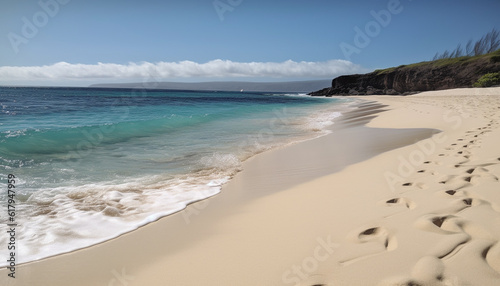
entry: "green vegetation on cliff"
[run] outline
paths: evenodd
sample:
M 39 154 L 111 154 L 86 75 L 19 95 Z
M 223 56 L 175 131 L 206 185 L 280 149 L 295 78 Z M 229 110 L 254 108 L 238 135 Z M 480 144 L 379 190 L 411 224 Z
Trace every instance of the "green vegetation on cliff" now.
M 500 49 L 494 52 L 482 55 L 474 56 L 463 56 L 455 58 L 448 58 L 422 62 L 406 65 L 402 65 L 397 67 L 393 67 L 385 69 L 379 69 L 374 71 L 377 75 L 388 73 L 394 71 L 398 69 L 402 70 L 406 69 L 410 69 L 418 67 L 438 68 L 452 65 L 456 65 L 469 64 L 479 60 L 485 60 L 485 62 L 496 63 L 500 63 Z
M 476 87 L 490 87 L 496 85 L 500 85 L 500 72 L 496 72 L 498 73 L 489 73 L 484 75 L 480 78 L 479 78 L 477 82 L 475 82 L 473 86 Z
M 498 79 L 500 71 L 500 49 L 491 53 L 474 56 L 464 56 L 453 58 L 447 58 L 382 69 L 366 74 L 347 75 L 338 77 L 332 80 L 332 87 L 310 93 L 311 95 L 316 96 L 348 95 L 405 94 L 424 91 L 457 88 L 490 86 L 499 84 Z

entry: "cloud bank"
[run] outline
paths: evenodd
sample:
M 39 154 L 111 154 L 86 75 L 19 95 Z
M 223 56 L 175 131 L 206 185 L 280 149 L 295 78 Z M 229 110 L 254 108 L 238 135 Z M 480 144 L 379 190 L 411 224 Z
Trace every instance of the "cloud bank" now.
M 106 63 L 90 64 L 73 64 L 65 62 L 59 62 L 51 65 L 37 66 L 6 66 L 0 67 L 0 77 L 3 81 L 8 80 L 41 80 L 46 79 L 50 80 L 69 79 L 111 79 L 154 78 L 158 79 L 181 78 L 243 78 L 247 77 L 254 78 L 330 78 L 345 74 L 367 72 L 364 68 L 349 61 L 341 60 L 331 60 L 323 62 L 297 62 L 290 60 L 282 62 L 236 62 L 218 59 L 203 63 L 198 63 L 191 61 L 169 62 L 162 62 L 152 63 L 148 62 L 121 64 Z

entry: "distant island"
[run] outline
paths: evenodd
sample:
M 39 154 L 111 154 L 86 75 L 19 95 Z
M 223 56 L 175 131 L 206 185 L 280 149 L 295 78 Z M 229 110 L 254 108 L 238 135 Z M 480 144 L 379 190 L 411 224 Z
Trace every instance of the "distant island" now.
M 246 81 L 232 82 L 219 82 L 215 81 L 211 82 L 162 82 L 140 83 L 116 83 L 94 84 L 89 87 L 102 88 L 120 88 L 143 89 L 159 89 L 182 90 L 213 91 L 233 91 L 237 92 L 241 91 L 248 92 L 281 92 L 302 93 L 306 93 L 327 87 L 330 85 L 330 79 L 324 80 L 298 81 L 276 82 L 250 82 Z

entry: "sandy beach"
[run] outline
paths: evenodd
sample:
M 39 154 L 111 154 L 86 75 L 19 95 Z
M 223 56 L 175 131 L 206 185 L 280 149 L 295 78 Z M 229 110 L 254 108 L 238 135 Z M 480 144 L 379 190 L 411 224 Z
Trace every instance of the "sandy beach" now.
M 112 240 L 81 250 L 18 266 L 15 279 L 7 278 L 7 269 L 0 270 L 0 285 L 111 285 L 118 286 L 155 285 L 500 285 L 500 279 L 500 136 L 500 87 L 476 89 L 460 89 L 426 92 L 410 96 L 378 96 L 362 97 L 357 109 L 339 118 L 329 135 L 262 153 L 244 162 L 242 171 L 224 186 L 221 193 L 209 199 L 192 204 L 182 211 Z

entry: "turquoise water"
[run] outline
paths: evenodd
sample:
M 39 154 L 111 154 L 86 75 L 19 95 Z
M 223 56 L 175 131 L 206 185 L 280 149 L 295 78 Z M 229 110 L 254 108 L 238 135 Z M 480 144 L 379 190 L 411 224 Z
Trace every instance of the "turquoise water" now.
M 4 88 L 0 89 L 0 176 L 5 190 L 6 176 L 11 173 L 17 177 L 17 219 L 21 226 L 17 238 L 21 247 L 18 261 L 29 261 L 91 245 L 116 236 L 184 208 L 188 203 L 217 194 L 221 186 L 241 169 L 241 162 L 257 153 L 279 146 L 319 136 L 326 133 L 326 129 L 348 104 L 348 100 L 282 94 L 174 91 L 147 91 L 118 89 L 62 88 Z M 6 207 L 6 191 L 0 195 L 2 207 Z M 2 219 L 7 211 L 2 210 Z

